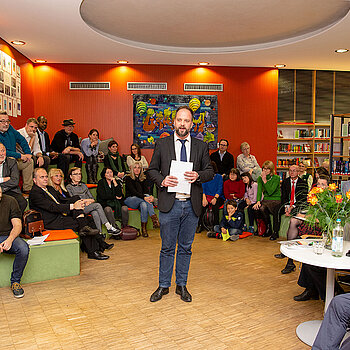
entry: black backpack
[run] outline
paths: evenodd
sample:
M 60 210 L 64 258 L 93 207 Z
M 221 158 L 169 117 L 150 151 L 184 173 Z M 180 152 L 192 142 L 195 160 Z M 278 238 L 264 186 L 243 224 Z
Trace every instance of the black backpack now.
M 202 219 L 202 224 L 207 231 L 213 231 L 214 227 L 214 214 L 213 212 L 212 205 L 209 204 L 206 208 Z
M 33 238 L 35 236 L 42 236 L 42 232 L 44 231 L 44 225 L 41 213 L 37 211 L 33 210 L 28 210 L 24 212 L 23 219 L 24 224 L 22 225 L 24 226 L 21 235 L 20 235 L 22 238 L 29 239 Z

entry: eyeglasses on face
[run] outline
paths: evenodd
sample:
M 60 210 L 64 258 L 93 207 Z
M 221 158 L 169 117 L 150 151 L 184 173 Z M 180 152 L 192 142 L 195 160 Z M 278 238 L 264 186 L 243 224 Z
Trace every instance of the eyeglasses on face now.
M 227 147 L 227 144 L 219 144 L 219 146 Z
M 81 175 L 80 171 L 79 173 L 72 173 L 71 175 L 77 176 L 81 176 Z
M 0 123 L 6 124 L 4 123 L 9 124 L 12 122 L 9 120 L 0 120 Z

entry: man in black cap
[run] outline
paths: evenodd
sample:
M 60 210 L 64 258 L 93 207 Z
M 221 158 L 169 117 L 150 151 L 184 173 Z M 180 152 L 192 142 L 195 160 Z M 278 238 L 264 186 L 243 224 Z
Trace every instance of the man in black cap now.
M 70 162 L 75 162 L 75 167 L 82 167 L 82 161 L 84 157 L 82 153 L 81 153 L 78 136 L 73 132 L 75 124 L 72 119 L 67 119 L 63 121 L 62 125 L 64 128 L 56 133 L 52 141 L 51 146 L 52 151 L 57 152 L 63 156 L 59 157 L 58 156 L 57 167 L 60 168 L 63 172 L 66 179 L 67 177 Z

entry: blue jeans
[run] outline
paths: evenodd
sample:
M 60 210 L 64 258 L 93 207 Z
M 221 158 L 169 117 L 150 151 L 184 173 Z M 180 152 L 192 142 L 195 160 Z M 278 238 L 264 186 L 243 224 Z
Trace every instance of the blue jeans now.
M 11 276 L 11 284 L 16 282 L 20 283 L 23 273 L 25 267 L 28 259 L 29 251 L 29 246 L 24 240 L 18 237 L 13 241 L 11 248 L 7 251 L 3 251 L 4 253 L 11 254 L 15 254 L 15 257 L 13 265 L 13 270 Z M 6 240 L 9 236 L 0 236 L 0 243 Z
M 175 200 L 173 207 L 168 213 L 159 212 L 160 232 L 162 243 L 159 264 L 159 287 L 170 287 L 174 263 L 176 245 L 178 243 L 176 259 L 176 284 L 180 286 L 186 286 L 187 282 L 188 272 L 192 253 L 191 248 L 198 222 L 198 218 L 193 211 L 190 200 L 184 201 Z
M 151 203 L 146 202 L 145 200 L 135 196 L 125 198 L 124 203 L 130 208 L 135 209 L 139 209 L 141 213 L 141 222 L 144 223 L 148 221 L 148 216 L 151 216 L 155 214 L 153 204 Z

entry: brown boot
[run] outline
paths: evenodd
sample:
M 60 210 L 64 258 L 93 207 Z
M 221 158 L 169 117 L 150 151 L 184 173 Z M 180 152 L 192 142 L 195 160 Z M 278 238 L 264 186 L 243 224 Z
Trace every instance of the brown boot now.
M 151 217 L 152 222 L 154 230 L 155 229 L 160 227 L 160 226 L 157 215 L 155 214 L 154 213 Z
M 143 237 L 147 237 L 149 236 L 147 231 L 147 227 L 145 226 L 147 226 L 147 222 L 143 223 L 142 221 L 141 224 L 141 229 L 142 235 Z

